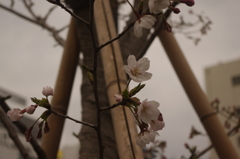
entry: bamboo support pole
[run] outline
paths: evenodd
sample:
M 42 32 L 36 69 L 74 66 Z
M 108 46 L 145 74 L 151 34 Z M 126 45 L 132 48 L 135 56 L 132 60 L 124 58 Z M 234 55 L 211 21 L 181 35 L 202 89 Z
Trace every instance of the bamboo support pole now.
M 142 152 L 139 146 L 136 145 L 137 133 L 135 121 L 130 111 L 123 106 L 119 106 L 111 110 L 116 139 L 117 144 L 118 152 L 120 159 L 143 159 Z M 118 83 L 114 63 L 114 55 L 116 60 L 118 70 L 118 74 L 120 78 L 120 86 L 122 90 L 126 88 L 126 82 L 127 80 L 126 75 L 123 70 L 123 62 L 119 45 L 118 40 L 113 43 L 108 45 L 101 50 L 101 53 L 104 70 L 105 77 L 107 88 L 107 92 L 110 104 L 111 105 L 115 103 L 114 95 L 119 92 Z M 95 3 L 95 18 L 97 30 L 98 40 L 100 44 L 104 43 L 116 36 L 116 32 L 109 2 L 109 0 L 96 0 Z M 130 132 L 130 138 L 129 137 L 126 122 L 128 123 Z M 124 114 L 125 110 L 127 119 L 125 119 Z M 130 139 L 133 142 L 131 146 Z M 133 152 L 131 149 L 133 145 Z
M 67 111 L 71 93 L 77 65 L 78 64 L 80 48 L 79 50 L 76 24 L 76 20 L 72 17 L 71 20 L 67 37 L 64 47 L 64 49 L 57 78 L 54 90 L 54 95 L 51 102 L 52 108 L 54 110 L 62 114 L 67 114 Z M 44 134 L 41 145 L 42 145 L 42 147 L 46 153 L 48 159 L 55 159 L 57 154 L 61 138 L 63 128 L 65 119 L 61 117 L 52 114 L 48 119 L 50 130 L 51 131 L 46 134 Z
M 210 103 L 198 83 L 179 46 L 173 35 L 165 31 L 161 31 L 159 35 L 160 40 L 179 78 L 192 104 L 208 134 L 211 140 L 220 159 L 239 159 L 239 158 L 226 134 L 222 125 L 217 117 L 217 116 L 213 109 L 211 108 Z

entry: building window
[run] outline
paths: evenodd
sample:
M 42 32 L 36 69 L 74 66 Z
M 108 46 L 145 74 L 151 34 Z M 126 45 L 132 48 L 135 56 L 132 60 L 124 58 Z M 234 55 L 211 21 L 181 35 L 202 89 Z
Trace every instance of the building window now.
M 232 82 L 233 86 L 235 86 L 239 85 L 240 87 L 240 75 L 236 75 L 238 76 L 233 76 L 232 78 Z

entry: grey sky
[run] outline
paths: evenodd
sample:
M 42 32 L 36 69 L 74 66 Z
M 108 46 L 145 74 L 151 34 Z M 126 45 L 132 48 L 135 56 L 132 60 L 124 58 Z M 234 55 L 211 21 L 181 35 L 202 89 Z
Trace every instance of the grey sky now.
M 41 91 L 43 86 L 54 86 L 62 51 L 60 46 L 54 47 L 55 42 L 48 33 L 41 28 L 23 20 L 7 12 L 0 9 L 0 75 L 0 86 L 23 96 L 27 99 L 30 97 L 42 97 Z M 167 145 L 166 154 L 171 158 L 180 158 L 180 156 L 189 154 L 183 146 L 186 141 L 192 145 L 198 145 L 199 151 L 208 145 L 208 141 L 203 137 L 198 137 L 192 140 L 188 140 L 188 136 L 192 125 L 204 132 L 202 127 L 176 75 L 157 38 L 149 50 L 146 56 L 150 59 L 150 68 L 149 72 L 153 73 L 153 78 L 149 81 L 145 82 L 146 86 L 140 94 L 141 101 L 147 98 L 150 100 L 157 100 L 160 104 L 160 109 L 163 114 L 166 126 L 160 133 L 160 140 L 167 140 Z M 198 13 L 204 12 L 213 22 L 211 26 L 211 31 L 205 36 L 203 36 L 201 41 L 198 46 L 195 46 L 192 41 L 186 39 L 183 35 L 177 34 L 176 37 L 188 61 L 202 88 L 205 90 L 204 75 L 204 68 L 236 59 L 240 57 L 240 43 L 239 45 L 240 37 L 238 15 L 237 11 L 240 4 L 240 1 L 234 0 L 230 1 L 216 0 L 202 0 L 196 2 L 195 6 L 191 8 Z M 80 108 L 79 89 L 81 80 L 80 69 L 78 69 L 68 115 L 79 119 Z M 74 132 L 78 133 L 80 126 L 67 120 L 64 132 L 61 146 L 79 142 L 71 134 Z M 56 13 L 48 21 L 55 26 L 61 27 L 69 22 L 69 15 L 59 8 Z M 40 1 L 36 7 L 37 11 L 44 12 L 48 7 L 53 6 L 45 1 Z M 182 11 L 190 9 L 184 5 L 180 5 Z M 16 5 L 16 8 L 25 12 L 23 7 Z M 36 115 L 41 114 L 42 110 L 36 110 Z M 4 0 L 0 0 L 2 4 L 9 5 Z M 31 101 L 27 100 L 29 106 Z M 131 86 L 135 86 L 133 82 Z

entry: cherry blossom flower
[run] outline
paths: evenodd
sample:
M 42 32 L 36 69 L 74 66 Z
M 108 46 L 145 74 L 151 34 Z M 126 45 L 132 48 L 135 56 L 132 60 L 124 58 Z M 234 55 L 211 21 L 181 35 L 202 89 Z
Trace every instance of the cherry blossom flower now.
M 140 133 L 139 133 L 138 137 L 136 143 L 137 141 L 137 145 L 138 145 L 142 148 L 144 148 L 146 145 L 147 144 L 151 143 L 149 142 L 153 142 L 155 141 L 155 137 L 159 134 L 157 132 L 153 131 L 145 131 Z
M 164 128 L 165 124 L 165 122 L 163 120 L 162 114 L 160 113 L 157 120 L 152 120 L 150 123 L 150 127 L 151 125 L 150 129 L 155 131 L 162 130 Z
M 148 7 L 149 5 L 149 9 L 151 13 L 156 14 L 161 13 L 163 9 L 165 9 L 170 5 L 170 1 L 168 0 L 149 0 Z
M 156 20 L 156 18 L 154 16 L 150 15 L 143 15 L 141 18 L 137 19 L 134 25 L 134 35 L 139 38 L 140 37 L 142 36 L 142 30 L 143 28 L 147 29 L 151 29 L 154 24 L 155 24 Z
M 47 87 L 43 87 L 42 94 L 47 97 L 48 96 L 53 95 L 53 89 L 49 86 L 45 86 Z
M 118 93 L 114 95 L 114 97 L 116 100 L 116 102 L 122 102 L 123 98 L 121 94 Z
M 155 101 L 147 101 L 147 99 L 146 99 L 138 106 L 138 110 L 137 112 L 138 118 L 144 122 L 145 123 L 150 123 L 152 119 L 153 120 L 157 120 L 160 113 L 159 109 L 156 107 L 159 107 L 159 103 Z
M 35 109 L 39 106 L 37 105 L 32 105 L 26 108 L 26 112 L 29 114 L 33 114 L 35 111 Z
M 23 116 L 26 111 L 25 109 L 23 110 L 22 110 L 18 108 L 13 108 L 13 109 L 7 112 L 7 115 L 10 117 L 11 121 L 19 121 Z
M 149 69 L 150 65 L 150 61 L 146 58 L 144 57 L 136 61 L 136 59 L 134 55 L 130 55 L 128 58 L 128 65 L 124 65 L 124 69 L 127 74 L 129 75 L 132 80 L 136 82 L 140 82 L 148 80 L 152 77 L 152 74 L 147 72 L 145 72 Z

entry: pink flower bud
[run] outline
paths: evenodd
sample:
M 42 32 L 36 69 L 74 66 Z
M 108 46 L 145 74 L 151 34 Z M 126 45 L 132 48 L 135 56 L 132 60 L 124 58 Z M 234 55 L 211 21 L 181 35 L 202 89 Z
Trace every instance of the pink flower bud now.
M 116 100 L 116 102 L 122 102 L 123 98 L 121 94 L 118 93 L 114 95 L 114 97 Z
M 43 87 L 42 94 L 47 97 L 48 96 L 53 95 L 53 89 L 49 86 L 45 86 L 47 87 Z
M 186 5 L 191 7 L 192 6 L 195 4 L 194 0 L 180 0 L 180 3 L 185 3 Z
M 13 109 L 7 112 L 7 115 L 10 117 L 11 121 L 18 121 L 22 118 L 24 113 L 25 113 L 25 109 L 23 110 L 18 109 L 20 108 L 13 108 Z
M 39 105 L 32 105 L 26 108 L 26 112 L 29 114 L 33 114 L 35 110 L 38 106 Z
M 50 130 L 49 125 L 48 127 L 48 122 L 46 120 L 44 128 L 44 133 L 48 133 Z
M 33 126 L 32 126 L 24 133 L 26 134 L 24 134 L 27 142 L 29 142 L 31 140 L 32 136 L 31 131 L 32 133 Z
M 43 138 L 42 137 L 42 128 L 40 128 L 37 135 L 37 139 Z
M 176 14 L 180 13 L 180 9 L 178 8 L 172 7 L 174 6 L 169 6 L 168 8 L 170 9 Z

